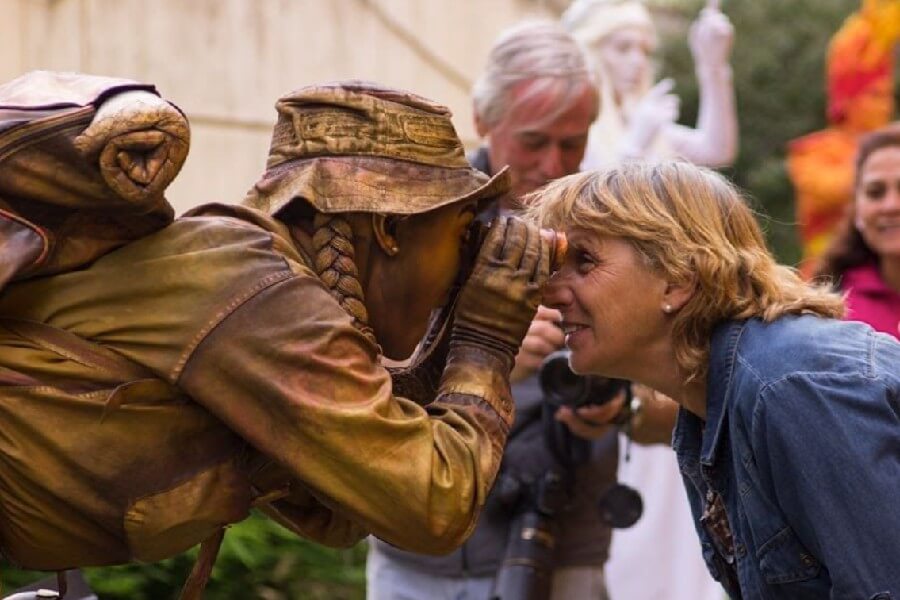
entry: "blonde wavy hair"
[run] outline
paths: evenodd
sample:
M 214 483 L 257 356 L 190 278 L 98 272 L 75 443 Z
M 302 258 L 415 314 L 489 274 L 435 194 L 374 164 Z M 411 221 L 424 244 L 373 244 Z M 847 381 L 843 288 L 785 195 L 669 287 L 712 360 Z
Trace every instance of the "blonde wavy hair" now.
M 842 317 L 844 310 L 843 299 L 825 286 L 805 283 L 793 268 L 778 264 L 766 245 L 762 231 L 741 193 L 719 173 L 678 160 L 654 163 L 627 163 L 606 170 L 585 172 L 558 179 L 525 198 L 530 218 L 544 227 L 559 229 L 578 228 L 625 239 L 634 246 L 649 268 L 654 269 L 670 281 L 695 285 L 695 293 L 674 316 L 673 332 L 677 362 L 692 379 L 706 374 L 711 330 L 721 321 L 757 318 L 770 322 L 784 315 L 809 313 L 827 317 Z

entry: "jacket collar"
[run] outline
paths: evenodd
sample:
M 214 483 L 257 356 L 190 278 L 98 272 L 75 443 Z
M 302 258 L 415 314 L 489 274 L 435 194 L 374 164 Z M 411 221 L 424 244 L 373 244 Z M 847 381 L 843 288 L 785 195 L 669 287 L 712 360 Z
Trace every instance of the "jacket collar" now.
M 711 335 L 709 368 L 707 376 L 707 417 L 703 435 L 700 460 L 706 466 L 712 465 L 719 448 L 726 419 L 728 396 L 731 390 L 740 337 L 746 325 L 746 321 L 728 321 L 718 325 Z
M 731 390 L 739 340 L 747 321 L 728 321 L 716 326 L 711 337 L 707 381 L 707 410 L 705 422 L 683 408 L 680 411 L 673 440 L 674 444 L 680 455 L 689 455 L 699 452 L 701 464 L 708 467 L 713 465 L 723 438 L 723 430 L 725 426 L 728 394 Z M 700 441 L 699 449 L 696 445 Z

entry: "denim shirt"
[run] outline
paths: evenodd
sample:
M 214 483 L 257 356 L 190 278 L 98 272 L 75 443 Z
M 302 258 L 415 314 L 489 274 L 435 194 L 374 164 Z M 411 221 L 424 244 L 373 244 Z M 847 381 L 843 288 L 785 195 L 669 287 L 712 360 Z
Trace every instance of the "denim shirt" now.
M 900 599 L 900 344 L 890 336 L 876 332 L 866 325 L 807 315 L 782 317 L 768 324 L 756 319 L 719 325 L 712 336 L 707 381 L 707 421 L 681 409 L 673 441 L 707 564 L 712 574 L 735 599 Z M 699 521 L 709 500 L 717 494 L 721 497 L 732 535 L 731 552 L 716 552 L 716 540 Z M 729 583 L 728 572 L 736 572 L 737 582 Z

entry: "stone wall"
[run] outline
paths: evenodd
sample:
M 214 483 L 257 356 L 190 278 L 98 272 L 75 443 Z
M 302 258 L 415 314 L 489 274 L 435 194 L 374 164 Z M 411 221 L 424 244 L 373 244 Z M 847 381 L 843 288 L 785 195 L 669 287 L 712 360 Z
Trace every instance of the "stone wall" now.
M 469 87 L 482 68 L 488 48 L 499 31 L 522 18 L 550 16 L 559 9 L 553 0 L 0 0 L 5 16 L 0 23 L 0 82 L 34 69 L 72 70 L 132 78 L 155 83 L 163 94 L 180 106 L 191 118 L 193 137 L 191 152 L 186 166 L 168 193 L 179 212 L 205 201 L 237 202 L 263 170 L 276 98 L 287 91 L 310 83 L 347 78 L 363 78 L 409 89 L 451 106 L 459 134 L 470 147 L 478 143 L 471 122 Z

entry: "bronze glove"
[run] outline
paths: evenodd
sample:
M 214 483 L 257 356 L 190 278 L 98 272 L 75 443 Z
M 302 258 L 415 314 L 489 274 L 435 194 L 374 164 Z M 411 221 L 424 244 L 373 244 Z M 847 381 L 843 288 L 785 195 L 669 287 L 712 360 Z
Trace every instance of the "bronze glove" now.
M 511 363 L 541 301 L 541 288 L 550 276 L 552 241 L 544 238 L 538 228 L 515 217 L 504 217 L 497 220 L 489 231 L 477 257 L 471 274 L 461 290 L 453 324 L 451 346 L 472 345 L 497 352 L 509 358 Z

